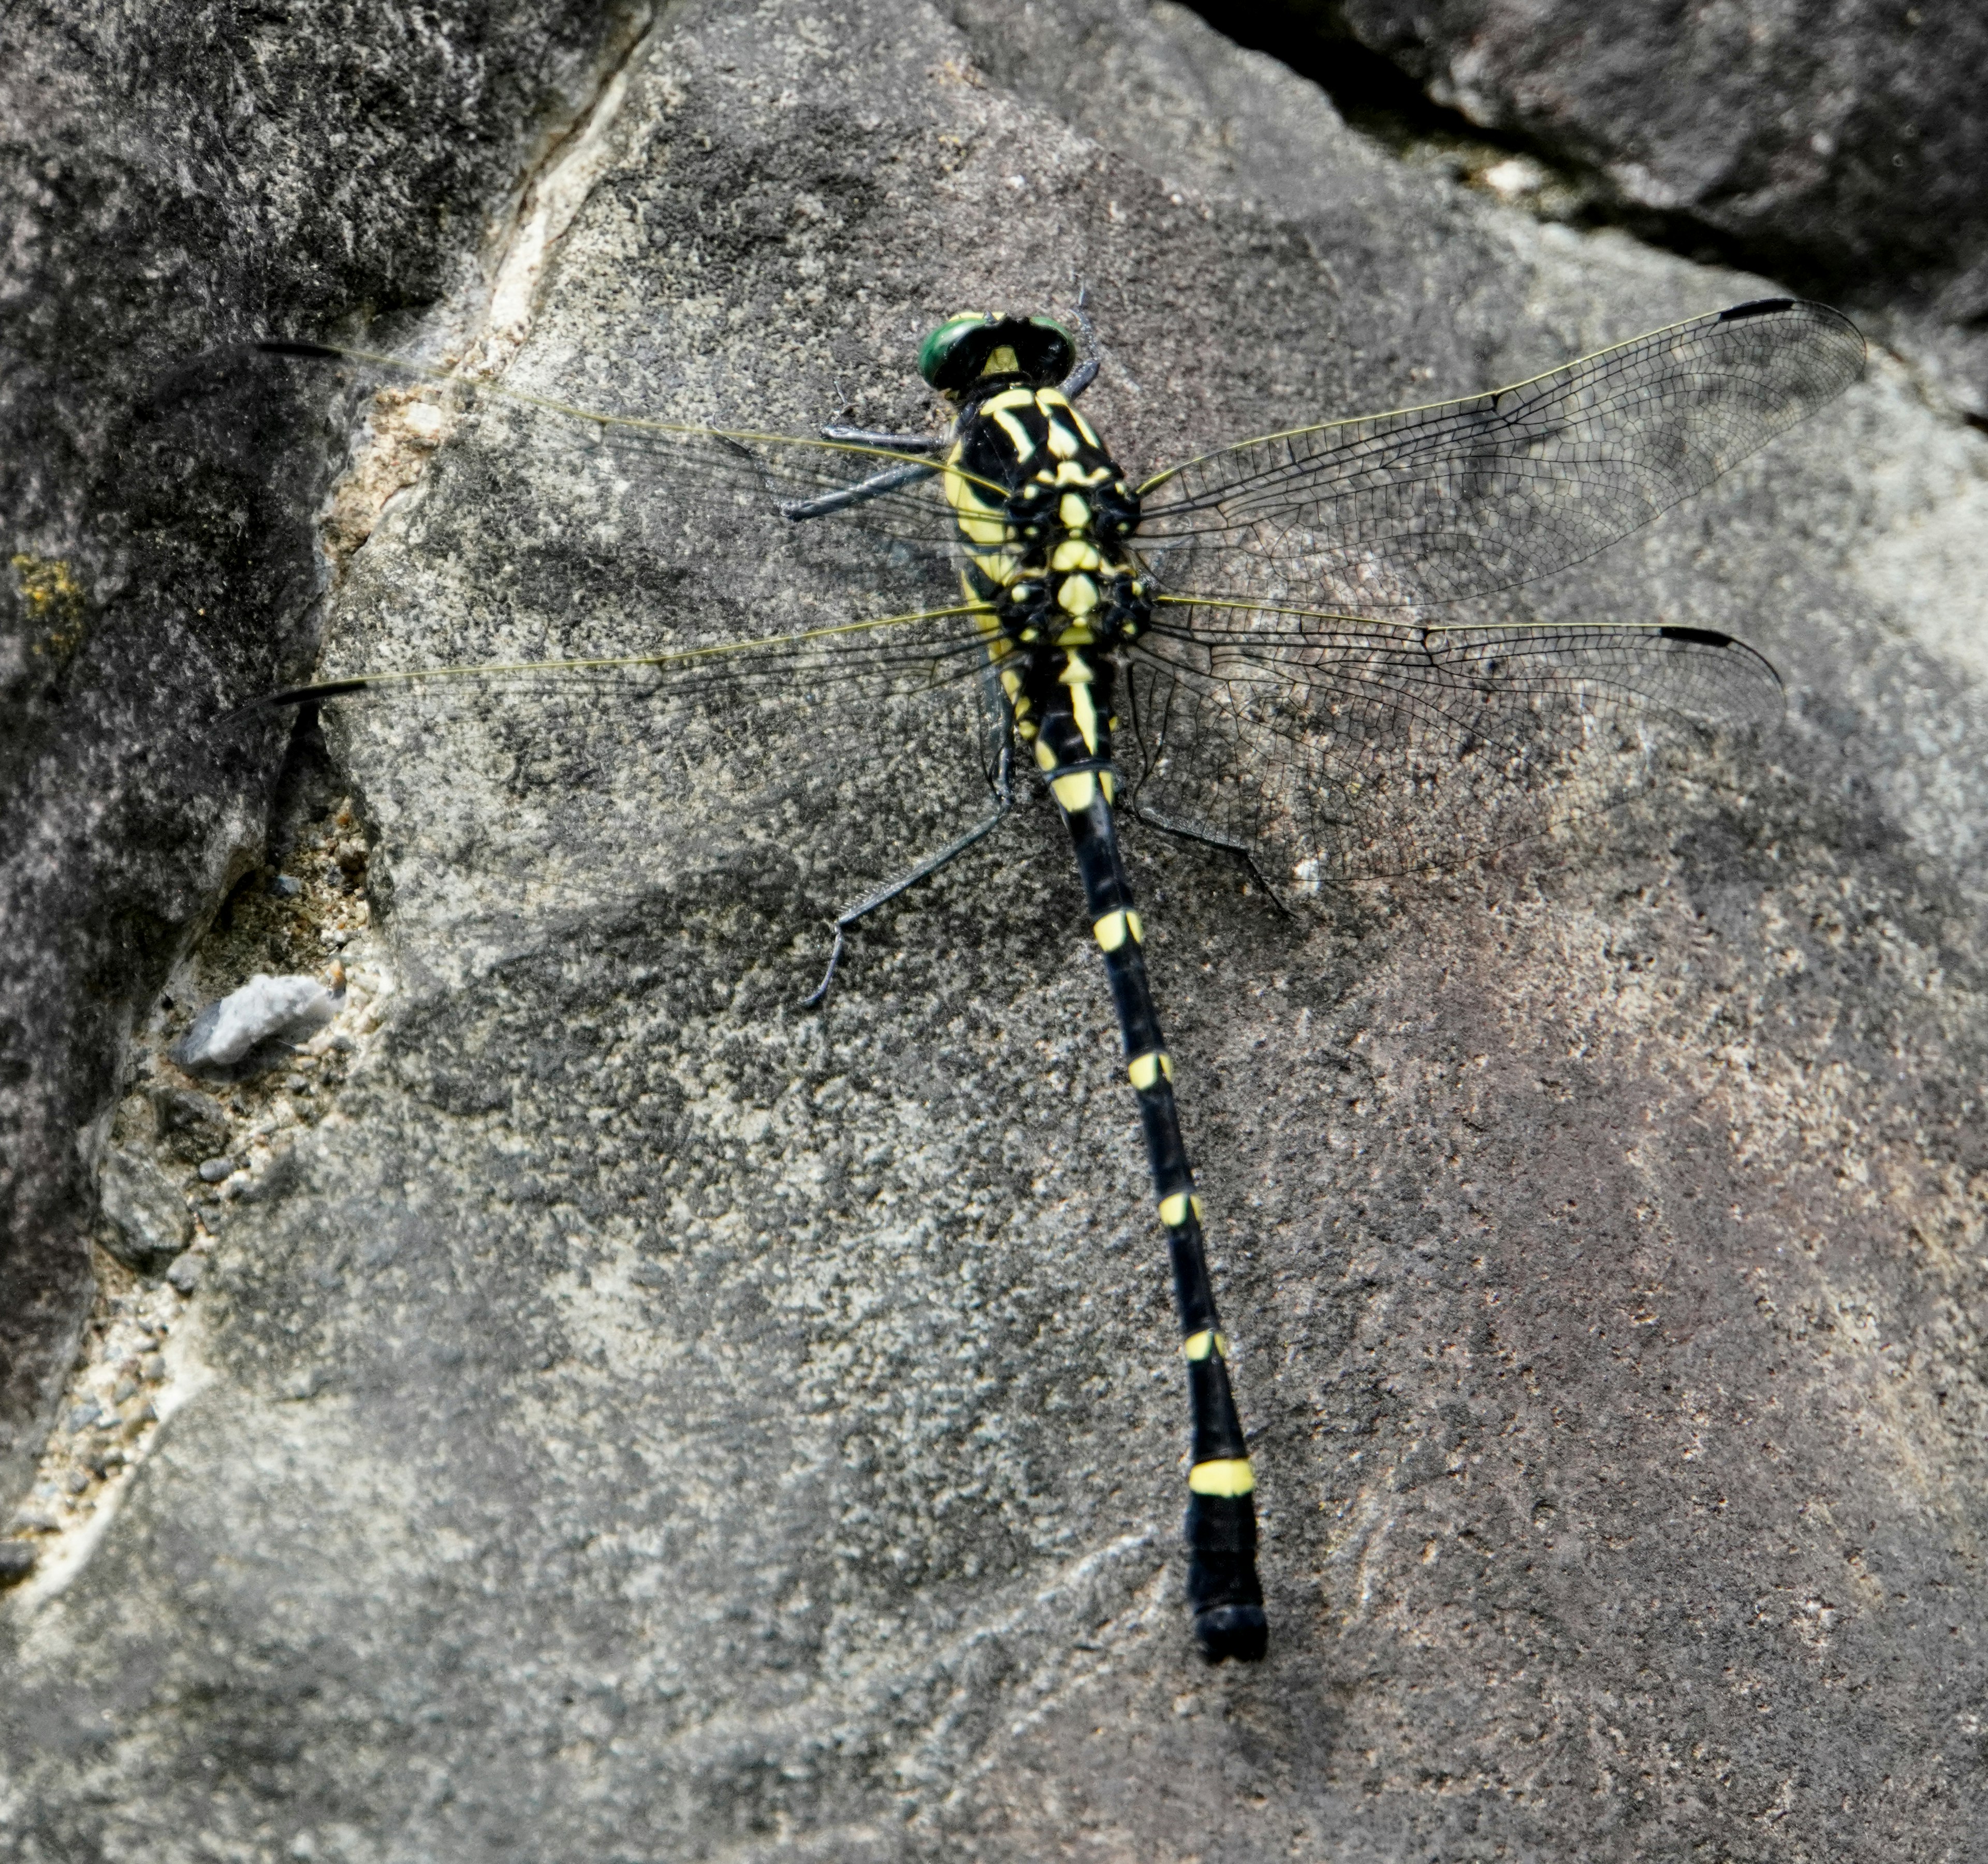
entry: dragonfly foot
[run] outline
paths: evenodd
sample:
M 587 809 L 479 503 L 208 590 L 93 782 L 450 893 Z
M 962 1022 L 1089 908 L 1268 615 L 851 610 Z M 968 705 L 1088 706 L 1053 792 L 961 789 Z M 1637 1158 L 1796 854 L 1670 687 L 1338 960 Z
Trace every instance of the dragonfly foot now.
M 820 983 L 815 990 L 802 1000 L 801 1007 L 810 1010 L 818 1008 L 823 1003 L 828 994 L 844 947 L 845 939 L 843 928 L 839 923 L 836 928 L 834 939 L 829 961 Z

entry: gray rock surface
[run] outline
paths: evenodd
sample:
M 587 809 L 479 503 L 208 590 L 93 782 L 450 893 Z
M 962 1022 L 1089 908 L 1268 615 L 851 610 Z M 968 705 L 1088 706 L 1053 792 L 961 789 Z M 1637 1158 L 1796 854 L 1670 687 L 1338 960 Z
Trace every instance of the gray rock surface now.
M 532 168 L 586 108 L 633 28 L 606 10 L 544 3 L 407 8 L 395 5 L 184 9 L 107 1 L 84 8 L 16 5 L 0 21 L 0 1483 L 16 1484 L 30 1466 L 89 1307 L 94 1179 L 130 1036 L 230 884 L 257 858 L 279 743 L 219 748 L 192 725 L 309 665 L 320 620 L 309 514 L 323 482 L 325 439 L 258 394 L 225 356 L 226 347 L 338 306 L 477 296 L 484 242 L 516 221 Z
M 194 1225 L 180 1191 L 148 1153 L 113 1147 L 105 1155 L 100 1188 L 103 1213 L 111 1231 L 104 1244 L 117 1259 L 140 1272 L 161 1268 L 192 1240 Z
M 1985 1236 L 1980 858 L 1988 451 L 1881 354 L 1865 385 L 1689 508 L 1525 599 L 1531 613 L 1631 614 L 1745 632 L 1782 668 L 1790 715 L 1772 743 L 1701 763 L 1679 793 L 1486 872 L 1343 892 L 1318 927 L 1277 918 L 1225 861 L 1143 837 L 1132 851 L 1261 1470 L 1273 1653 L 1258 1669 L 1197 1666 L 1178 1600 L 1180 1383 L 1132 1114 L 1060 830 L 1040 809 L 861 934 L 823 1014 L 796 1009 L 824 954 L 819 919 L 889 848 L 860 806 L 825 835 L 805 744 L 773 766 L 764 807 L 736 807 L 724 741 L 674 761 L 624 719 L 574 715 L 537 743 L 490 719 L 365 715 L 330 729 L 369 831 L 376 918 L 349 953 L 384 983 L 325 1111 L 275 1130 L 238 1198 L 204 1208 L 198 1286 L 173 1328 L 161 1429 L 100 1538 L 11 1595 L 0 1723 L 13 1855 L 158 1858 L 1954 1858 L 1975 1843 L 1982 1779 Z M 632 74 L 510 374 L 522 386 L 777 428 L 926 418 L 907 356 L 932 316 L 968 303 L 1067 303 L 1073 270 L 1092 287 L 1107 353 L 1091 416 L 1132 464 L 1302 416 L 1470 391 L 1766 286 L 1530 219 L 1404 166 L 1348 133 L 1317 91 L 1176 11 L 1113 1 L 807 8 L 673 12 Z M 332 620 L 330 667 L 659 639 L 671 630 L 839 612 L 830 536 L 771 552 L 756 517 L 658 510 L 625 462 L 499 446 L 466 430 L 351 558 Z M 958 754 L 935 730 L 896 799 L 915 818 L 957 811 Z
M 1988 116 L 1980 107 L 1979 77 L 1988 64 L 1988 14 L 1960 0 L 1899 6 L 1885 0 L 1808 0 L 1803 5 L 1596 5 L 1587 0 L 1513 5 L 1499 0 L 1344 0 L 1332 7 L 1293 5 L 1395 63 L 1442 103 L 1487 129 L 1519 137 L 1580 173 L 1596 207 L 1640 218 L 1673 244 L 1722 245 L 1804 289 L 1871 310 L 1891 306 L 1957 364 L 1953 388 L 1974 414 L 1988 416 Z

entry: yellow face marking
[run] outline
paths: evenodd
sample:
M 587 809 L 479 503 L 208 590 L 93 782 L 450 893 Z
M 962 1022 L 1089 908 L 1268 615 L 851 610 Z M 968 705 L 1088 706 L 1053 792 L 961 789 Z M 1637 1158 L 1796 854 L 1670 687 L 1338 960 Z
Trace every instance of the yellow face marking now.
M 1172 1071 L 1168 1058 L 1164 1051 L 1156 1050 L 1132 1058 L 1128 1065 L 1128 1077 L 1136 1089 L 1147 1090 L 1155 1085 L 1162 1074 L 1171 1081 Z
M 1178 1227 L 1186 1221 L 1188 1215 L 1190 1199 L 1187 1193 L 1175 1193 L 1161 1200 L 1158 1209 L 1159 1215 L 1163 1225 L 1169 1228 Z
M 1067 538 L 1057 546 L 1050 560 L 1052 571 L 1065 572 L 1079 570 L 1094 571 L 1103 569 L 1103 557 L 1094 545 L 1084 538 Z
M 1253 1492 L 1253 1472 L 1249 1459 L 1215 1460 L 1192 1466 L 1189 1472 L 1188 1485 L 1192 1493 L 1213 1497 L 1238 1497 Z
M 982 376 L 1020 374 L 1018 358 L 1012 345 L 998 346 L 991 354 L 979 372 Z
M 1088 527 L 1091 515 L 1089 503 L 1076 492 L 1064 492 L 1059 502 L 1059 519 L 1067 529 L 1074 531 L 1080 531 Z
M 1077 573 L 1067 576 L 1058 587 L 1057 604 L 1073 616 L 1087 615 L 1097 606 L 1100 595 L 1097 584 L 1088 574 Z
M 1017 464 L 1026 462 L 1036 449 L 1036 442 L 1021 421 L 1006 408 L 997 407 L 992 411 L 993 418 L 1007 436 L 1013 448 Z

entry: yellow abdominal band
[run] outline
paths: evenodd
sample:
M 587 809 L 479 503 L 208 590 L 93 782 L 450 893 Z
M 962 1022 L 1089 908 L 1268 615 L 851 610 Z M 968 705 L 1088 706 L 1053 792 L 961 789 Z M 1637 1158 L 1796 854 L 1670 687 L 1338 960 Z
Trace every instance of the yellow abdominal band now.
M 1253 1492 L 1253 1472 L 1249 1460 L 1245 1458 L 1212 1460 L 1192 1466 L 1188 1474 L 1188 1487 L 1194 1494 L 1215 1497 L 1239 1497 Z
M 1135 912 L 1121 908 L 1100 918 L 1094 925 L 1094 934 L 1101 949 L 1107 953 L 1117 950 L 1129 939 L 1134 943 L 1142 942 L 1143 929 L 1140 915 Z

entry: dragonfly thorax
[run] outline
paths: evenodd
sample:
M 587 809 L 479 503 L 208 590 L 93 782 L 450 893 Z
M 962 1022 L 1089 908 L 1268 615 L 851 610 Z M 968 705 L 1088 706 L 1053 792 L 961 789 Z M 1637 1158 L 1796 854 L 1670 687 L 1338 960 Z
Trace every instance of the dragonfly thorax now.
M 1044 642 L 1072 648 L 1111 648 L 1141 631 L 1150 614 L 1150 597 L 1141 565 L 1129 544 L 1141 519 L 1139 497 L 1084 418 L 1058 389 L 1016 387 L 990 397 L 963 417 L 945 472 L 946 493 L 969 555 L 962 579 L 969 598 L 990 604 L 989 630 L 1024 648 Z

